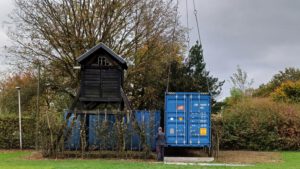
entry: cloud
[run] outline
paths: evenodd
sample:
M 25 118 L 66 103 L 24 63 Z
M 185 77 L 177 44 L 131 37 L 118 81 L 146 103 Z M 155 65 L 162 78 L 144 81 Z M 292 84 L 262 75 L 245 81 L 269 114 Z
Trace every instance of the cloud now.
M 274 74 L 286 67 L 299 67 L 300 63 L 300 31 L 300 1 L 294 0 L 285 1 L 285 0 L 227 0 L 201 0 L 196 2 L 196 6 L 200 28 L 201 36 L 204 49 L 205 60 L 211 73 L 221 79 L 227 80 L 221 98 L 228 96 L 231 85 L 228 81 L 232 73 L 236 71 L 236 65 L 240 65 L 255 81 L 254 86 L 256 87 L 263 83 L 268 82 Z M 189 20 L 191 31 L 192 42 L 197 40 L 196 24 L 194 15 L 192 1 L 189 1 Z M 186 13 L 184 1 L 180 1 L 181 23 L 186 24 Z
M 9 39 L 6 33 L 6 28 L 4 22 L 8 20 L 10 18 L 8 17 L 9 13 L 13 10 L 13 0 L 6 0 L 4 1 L 0 1 L 0 25 L 1 23 L 0 30 L 0 65 L 0 72 L 1 70 L 5 70 L 9 67 L 4 63 L 5 59 L 3 54 L 4 52 L 4 46 L 8 44 L 9 44 Z

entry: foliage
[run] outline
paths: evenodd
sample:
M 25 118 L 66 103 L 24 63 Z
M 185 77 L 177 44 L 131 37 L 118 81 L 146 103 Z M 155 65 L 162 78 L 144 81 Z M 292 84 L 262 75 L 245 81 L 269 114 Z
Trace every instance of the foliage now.
M 43 155 L 49 157 L 57 157 L 58 153 L 62 151 L 63 149 L 63 139 L 60 138 L 60 133 L 62 133 L 65 128 L 65 124 L 63 120 L 62 113 L 60 113 L 54 112 L 48 109 L 45 110 L 41 109 L 43 110 L 38 119 L 38 127 L 39 125 L 38 132 L 38 142 L 39 148 L 41 148 Z
M 271 83 L 273 83 L 276 87 L 280 86 L 283 82 L 290 81 L 294 82 L 300 80 L 300 69 L 298 68 L 287 68 L 283 71 L 279 71 L 279 73 L 273 76 L 273 80 L 272 78 Z
M 211 140 L 213 153 L 213 157 L 218 157 L 219 155 L 220 147 L 220 143 L 222 138 L 223 132 L 223 123 L 222 114 L 220 113 L 216 114 L 212 114 L 211 119 Z
M 239 101 L 236 105 L 226 109 L 223 115 L 223 137 L 221 141 L 221 147 L 228 149 L 238 149 L 261 150 L 299 150 L 300 146 L 300 111 L 299 106 L 290 104 L 272 102 L 270 99 L 254 98 L 248 98 L 247 100 Z
M 217 103 L 215 99 L 220 93 L 223 85 L 225 81 L 219 81 L 219 79 L 210 75 L 209 71 L 206 70 L 206 65 L 204 61 L 202 45 L 197 41 L 195 45 L 190 49 L 188 57 L 184 60 L 174 61 L 169 63 L 170 69 L 169 74 L 170 78 L 168 91 L 175 92 L 185 91 L 186 92 L 208 92 L 212 95 L 213 101 L 212 99 L 213 111 L 214 113 L 220 110 L 222 103 Z M 163 99 L 164 95 L 162 95 L 161 103 L 163 103 Z
M 233 85 L 234 90 L 239 90 L 244 94 L 246 95 L 247 93 L 246 94 L 247 89 L 250 89 L 252 84 L 254 83 L 254 80 L 252 79 L 249 80 L 248 78 L 248 74 L 239 67 L 241 66 L 237 66 L 237 72 L 233 74 L 230 78 L 231 81 Z
M 163 107 L 164 93 L 167 87 L 168 69 L 169 62 L 175 62 L 181 64 L 182 57 L 181 52 L 182 48 L 181 44 L 176 42 L 172 43 L 166 44 L 163 39 L 157 38 L 155 39 L 151 39 L 148 44 L 138 49 L 135 55 L 134 61 L 132 65 L 130 65 L 128 70 L 126 74 L 125 85 L 126 92 L 128 97 L 132 104 L 135 109 L 162 109 Z
M 270 96 L 271 93 L 275 92 L 276 88 L 280 87 L 281 84 L 288 81 L 295 82 L 300 80 L 300 70 L 299 68 L 295 68 L 289 67 L 291 68 L 287 68 L 283 71 L 281 71 L 273 76 L 272 80 L 266 84 L 261 85 L 254 93 L 255 96 L 264 97 Z
M 231 88 L 230 91 L 230 97 L 227 97 L 225 100 L 225 105 L 228 106 L 233 106 L 242 99 L 246 97 L 245 96 L 243 92 L 239 89 L 235 88 Z
M 190 49 L 188 57 L 186 61 L 183 65 L 181 65 L 177 63 L 176 62 L 172 63 L 171 75 L 170 86 L 170 91 L 203 92 L 210 92 L 210 95 L 211 93 L 213 97 L 215 97 L 220 94 L 222 85 L 224 84 L 224 81 L 220 81 L 216 78 L 210 75 L 209 71 L 206 70 L 206 65 L 204 61 L 202 45 L 197 41 L 195 45 Z
M 170 2 L 151 0 L 126 0 L 104 1 L 95 0 L 85 1 L 64 0 L 54 1 L 36 1 L 16 0 L 16 9 L 12 15 L 12 22 L 18 26 L 8 34 L 14 43 L 8 49 L 8 55 L 12 62 L 22 67 L 40 64 L 42 67 L 42 75 L 44 75 L 44 84 L 48 84 L 50 90 L 59 95 L 63 95 L 67 100 L 74 97 L 79 84 L 79 72 L 73 70 L 73 66 L 77 64 L 76 58 L 100 42 L 104 43 L 111 48 L 118 54 L 126 59 L 130 65 L 128 73 L 129 80 L 125 86 L 138 85 L 131 81 L 134 75 L 144 77 L 138 81 L 143 81 L 145 88 L 145 92 L 141 94 L 132 92 L 130 88 L 126 89 L 127 92 L 131 92 L 133 99 L 137 100 L 141 97 L 152 101 L 146 104 L 150 109 L 153 98 L 157 98 L 157 88 L 161 91 L 162 85 L 154 83 L 160 78 L 164 77 L 166 72 L 164 68 L 166 61 L 161 62 L 158 59 L 170 60 L 170 50 L 166 50 L 173 43 L 174 38 L 181 47 L 182 28 L 175 24 L 178 17 L 175 8 L 174 3 Z M 139 68 L 148 67 L 150 63 L 159 68 L 153 74 L 149 74 L 147 70 L 138 71 Z M 143 107 L 143 100 L 133 104 L 137 107 Z M 138 54 L 142 50 L 143 55 Z M 177 29 L 173 29 L 174 25 Z
M 294 103 L 299 103 L 300 101 L 300 80 L 299 80 L 295 82 L 289 81 L 283 83 L 270 95 L 272 96 L 274 100 L 279 101 L 289 102 Z
M 35 99 L 36 91 L 36 79 L 32 71 L 26 71 L 19 74 L 13 74 L 9 76 L 8 76 L 3 80 L 0 83 L 0 113 L 3 114 L 17 114 L 18 112 L 18 96 L 16 88 L 18 85 L 21 89 L 21 103 L 23 115 L 24 114 L 32 115 L 33 111 L 34 109 L 35 111 L 35 105 L 31 101 Z
M 253 96 L 260 97 L 269 97 L 270 95 L 274 90 L 275 89 L 273 84 L 269 83 L 265 84 L 262 84 L 254 91 Z
M 224 82 L 220 82 L 206 71 L 203 56 L 202 46 L 197 43 L 190 51 L 188 62 L 183 62 L 184 44 L 183 29 L 178 23 L 178 12 L 173 2 L 150 0 L 127 0 L 105 1 L 92 0 L 88 1 L 61 0 L 55 1 L 38 1 L 16 0 L 16 9 L 12 15 L 11 20 L 16 25 L 15 29 L 10 30 L 9 35 L 13 43 L 8 49 L 8 56 L 12 62 L 21 68 L 30 72 L 30 80 L 23 82 L 28 86 L 22 86 L 30 91 L 24 98 L 27 105 L 22 107 L 29 112 L 35 110 L 36 100 L 35 96 L 37 79 L 33 68 L 41 65 L 41 87 L 39 101 L 41 114 L 35 114 L 38 145 L 42 148 L 44 155 L 49 156 L 55 156 L 63 149 L 63 141 L 62 137 L 65 125 L 60 114 L 70 103 L 76 94 L 79 82 L 79 72 L 73 70 L 73 66 L 77 64 L 76 58 L 100 42 L 105 43 L 128 62 L 129 68 L 126 74 L 125 89 L 135 109 L 162 109 L 164 92 L 169 81 L 169 70 L 170 64 L 177 64 L 184 69 L 179 79 L 171 77 L 169 82 L 178 81 L 187 82 L 186 89 L 192 91 L 207 91 L 209 85 L 213 96 L 218 95 Z M 116 142 L 116 148 L 119 152 L 124 146 L 123 139 L 127 128 L 122 128 L 122 121 L 116 121 L 114 131 L 117 135 Z M 88 143 L 85 142 L 86 130 L 83 126 L 80 133 L 82 152 Z M 141 135 L 142 147 L 145 151 L 146 147 L 145 136 Z M 15 105 L 10 106 L 5 103 L 7 111 L 14 111 Z M 3 86 L 16 86 L 4 81 Z M 10 96 L 10 102 L 16 98 Z M 181 89 L 173 87 L 175 91 Z M 1 95 L 2 99 L 8 96 Z
M 0 118 L 0 148 L 3 149 L 15 149 L 19 148 L 19 120 L 18 116 L 12 115 L 1 115 Z M 22 118 L 22 134 L 23 148 L 27 149 L 29 148 L 33 148 L 35 144 L 34 133 L 33 131 L 35 130 L 34 120 L 32 117 L 24 116 Z
M 79 83 L 79 76 L 78 72 L 73 70 L 73 66 L 77 64 L 76 58 L 83 53 L 98 43 L 103 42 L 127 60 L 129 64 L 129 68 L 126 74 L 125 83 L 125 90 L 135 109 L 162 109 L 164 93 L 167 87 L 170 64 L 177 64 L 181 67 L 187 67 L 183 73 L 187 75 L 171 78 L 170 85 L 175 81 L 190 82 L 182 88 L 192 91 L 207 91 L 206 78 L 208 78 L 208 82 L 213 95 L 218 95 L 224 82 L 218 82 L 218 78 L 213 78 L 205 69 L 202 48 L 198 43 L 191 49 L 188 63 L 182 66 L 183 62 L 184 39 L 183 28 L 178 24 L 178 15 L 176 7 L 173 2 L 169 2 L 150 0 L 145 0 L 139 1 L 135 0 L 99 1 L 74 1 L 70 0 L 50 1 L 33 1 L 17 0 L 16 3 L 17 10 L 12 14 L 12 21 L 17 24 L 16 29 L 11 31 L 9 34 L 14 43 L 8 50 L 10 58 L 15 63 L 19 63 L 20 66 L 36 65 L 38 64 L 42 66 L 43 83 L 47 85 L 48 89 L 65 100 L 72 100 L 76 93 L 76 89 Z M 182 87 L 173 89 L 179 91 Z
M 227 97 L 225 100 L 225 106 L 233 106 L 242 100 L 247 99 L 247 98 L 252 96 L 253 90 L 251 87 L 254 81 L 253 79 L 250 80 L 249 81 L 247 72 L 243 71 L 240 67 L 239 65 L 237 66 L 237 70 L 230 78 L 230 80 L 233 85 L 233 86 L 230 90 L 230 97 Z

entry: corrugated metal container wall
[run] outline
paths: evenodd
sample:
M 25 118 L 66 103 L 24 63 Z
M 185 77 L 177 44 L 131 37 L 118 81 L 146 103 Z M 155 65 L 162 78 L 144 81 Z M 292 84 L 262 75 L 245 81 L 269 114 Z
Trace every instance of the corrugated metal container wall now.
M 80 148 L 80 116 L 75 117 L 75 116 L 73 113 L 68 120 L 67 123 L 67 129 L 65 130 L 65 134 L 66 138 L 64 144 L 65 142 L 65 148 L 71 150 L 75 150 Z M 65 121 L 66 119 L 67 112 L 64 117 Z
M 167 146 L 172 147 L 211 147 L 211 104 L 211 99 L 210 95 L 192 92 L 177 92 L 175 93 L 166 93 L 165 98 L 165 129 Z
M 116 120 L 115 116 L 111 114 L 100 114 L 98 115 L 89 115 L 88 132 L 88 143 L 90 148 L 93 149 L 113 149 L 113 148 L 116 143 L 116 139 L 111 139 L 111 135 L 113 135 L 115 131 L 114 130 L 114 124 Z
M 142 150 L 141 133 L 138 132 L 139 130 L 144 131 L 145 135 L 146 143 L 150 146 L 152 150 L 155 150 L 155 136 L 160 125 L 160 111 L 134 111 L 133 115 L 136 123 L 136 126 L 128 115 L 121 117 L 123 122 L 124 127 L 127 130 L 125 134 L 126 140 L 126 150 Z M 102 114 L 96 115 L 91 113 L 88 117 L 88 143 L 90 149 L 110 149 L 116 148 L 116 144 L 117 139 L 115 138 L 116 134 L 115 128 L 115 124 L 117 116 L 113 114 Z M 67 137 L 65 144 L 65 148 L 73 150 L 80 148 L 80 118 L 78 117 L 75 121 L 76 126 L 73 125 L 72 134 Z M 74 117 L 73 113 L 68 122 L 68 127 L 72 127 L 70 124 Z M 136 130 L 137 125 L 140 129 Z
M 145 131 L 146 143 L 151 146 L 151 150 L 155 150 L 156 140 L 155 142 L 155 137 L 157 133 L 158 129 L 158 128 L 160 125 L 160 115 L 161 115 L 160 111 L 156 111 L 152 112 L 148 111 L 135 111 L 135 113 L 134 113 L 136 121 L 141 129 Z M 132 150 L 140 150 L 142 147 L 139 133 L 135 132 L 134 133 L 131 138 L 132 142 L 132 146 L 131 144 L 130 147 Z M 132 128 L 132 123 L 131 126 Z
M 114 125 L 116 120 L 116 116 L 112 114 L 103 115 L 105 114 L 100 114 L 98 115 L 89 115 L 89 147 L 92 147 L 96 149 L 112 149 L 116 143 L 115 144 L 116 139 L 112 139 L 114 132 Z M 152 150 L 155 150 L 155 135 L 160 125 L 160 111 L 149 112 L 151 111 L 134 111 L 134 117 L 137 124 L 142 131 L 145 131 L 146 144 L 150 145 Z M 127 129 L 126 134 L 126 149 L 131 150 L 138 150 L 142 149 L 141 140 L 140 141 L 141 134 L 134 129 L 134 125 L 128 116 L 124 116 L 122 120 Z

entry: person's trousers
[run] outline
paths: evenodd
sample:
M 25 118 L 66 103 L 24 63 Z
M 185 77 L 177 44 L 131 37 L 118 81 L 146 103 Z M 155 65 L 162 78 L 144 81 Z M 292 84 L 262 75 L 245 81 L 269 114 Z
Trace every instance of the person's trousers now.
M 164 159 L 164 145 L 157 145 L 156 147 L 157 157 L 158 162 L 159 161 L 163 161 Z

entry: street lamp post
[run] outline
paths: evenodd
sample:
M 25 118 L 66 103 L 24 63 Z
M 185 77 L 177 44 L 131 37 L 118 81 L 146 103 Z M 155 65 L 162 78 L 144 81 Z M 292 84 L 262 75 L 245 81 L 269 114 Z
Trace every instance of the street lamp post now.
M 19 134 L 20 146 L 21 151 L 22 149 L 22 132 L 21 117 L 21 101 L 20 90 L 21 88 L 20 87 L 16 87 L 16 88 L 18 91 L 18 99 L 19 113 Z
M 35 133 L 36 131 L 35 135 L 36 139 L 35 142 L 35 149 L 38 150 L 39 146 L 38 148 L 39 144 L 39 105 L 40 89 L 40 73 L 41 69 L 40 62 L 38 62 L 38 75 L 37 90 L 37 105 L 36 109 L 37 107 L 36 114 L 36 129 Z

